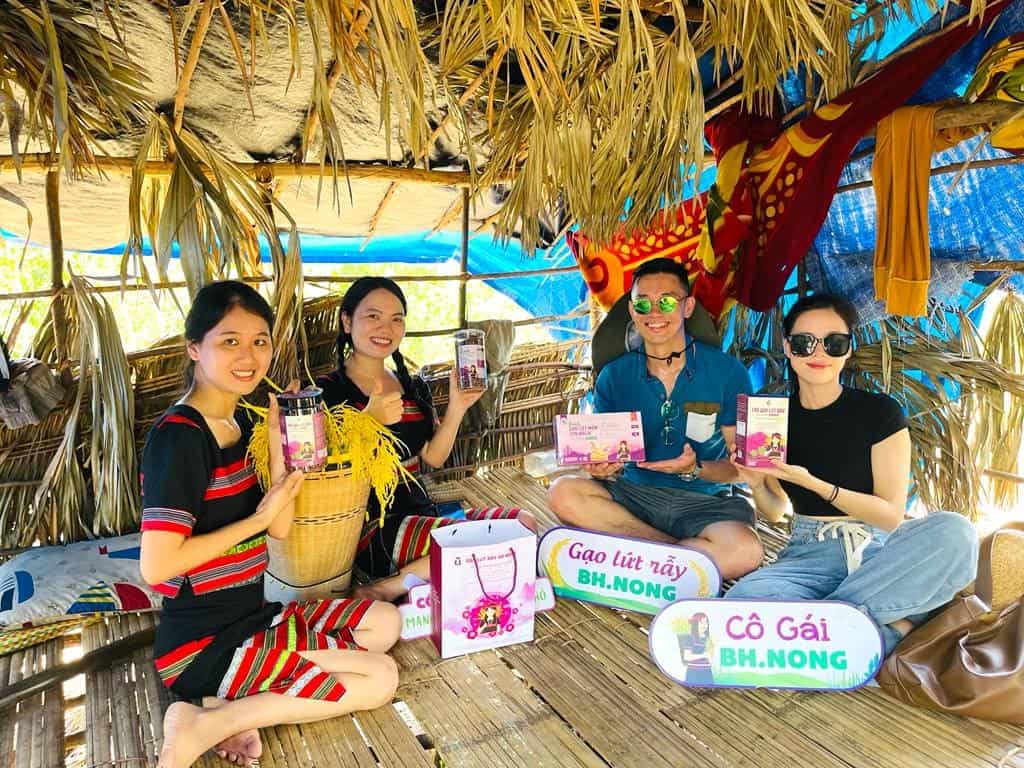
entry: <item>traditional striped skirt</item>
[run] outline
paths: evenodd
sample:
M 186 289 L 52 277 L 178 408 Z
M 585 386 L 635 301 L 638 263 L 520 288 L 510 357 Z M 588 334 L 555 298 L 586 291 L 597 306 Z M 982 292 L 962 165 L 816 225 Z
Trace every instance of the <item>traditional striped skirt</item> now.
M 337 649 L 363 650 L 355 641 L 353 632 L 372 604 L 370 600 L 337 599 L 288 604 L 272 621 L 268 628 L 250 637 L 235 650 L 229 667 L 221 680 L 217 693 L 218 698 L 235 699 L 267 692 L 303 698 L 339 701 L 346 691 L 341 682 L 301 655 L 302 651 Z M 210 637 L 192 642 L 156 659 L 155 663 L 165 686 L 170 687 L 177 678 L 214 638 Z
M 430 533 L 435 529 L 464 522 L 463 520 L 437 516 L 409 515 L 400 522 L 391 558 L 396 571 L 414 560 L 424 557 L 429 553 Z M 500 507 L 472 508 L 465 510 L 465 520 L 505 519 L 518 517 L 520 509 L 515 507 Z M 371 521 L 365 528 L 359 544 L 360 551 L 368 548 L 373 537 L 378 531 L 377 521 Z

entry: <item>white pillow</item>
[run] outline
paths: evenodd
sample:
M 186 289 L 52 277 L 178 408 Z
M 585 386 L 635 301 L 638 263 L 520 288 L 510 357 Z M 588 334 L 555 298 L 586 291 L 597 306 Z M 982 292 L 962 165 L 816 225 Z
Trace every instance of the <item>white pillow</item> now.
M 90 613 L 156 610 L 162 597 L 142 581 L 139 566 L 140 533 L 113 538 L 80 542 L 62 547 L 39 547 L 23 552 L 0 566 L 0 627 L 41 624 L 66 619 L 70 616 Z

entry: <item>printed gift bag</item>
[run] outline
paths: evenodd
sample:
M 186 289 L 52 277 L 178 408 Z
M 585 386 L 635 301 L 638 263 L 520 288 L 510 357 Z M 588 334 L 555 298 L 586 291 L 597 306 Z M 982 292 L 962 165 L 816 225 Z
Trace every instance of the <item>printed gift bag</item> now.
M 440 528 L 431 533 L 430 554 L 432 629 L 431 637 L 442 658 L 528 641 L 534 638 L 534 625 L 537 540 L 534 534 L 515 519 L 473 521 Z

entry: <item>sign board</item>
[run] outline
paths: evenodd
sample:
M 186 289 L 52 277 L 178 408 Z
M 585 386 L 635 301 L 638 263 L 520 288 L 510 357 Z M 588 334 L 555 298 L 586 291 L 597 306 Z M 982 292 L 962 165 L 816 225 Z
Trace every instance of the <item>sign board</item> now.
M 538 547 L 538 567 L 550 580 L 556 595 L 653 615 L 666 605 L 682 598 L 718 596 L 721 585 L 720 574 L 714 562 L 704 553 L 689 548 L 567 527 L 554 527 L 543 536 Z
M 685 686 L 752 688 L 760 687 L 814 690 L 850 690 L 864 685 L 874 677 L 882 661 L 882 640 L 878 628 L 870 618 L 851 604 L 831 601 L 762 601 L 721 599 L 717 600 L 682 600 L 669 605 L 650 624 L 649 641 L 651 656 L 664 674 Z
M 421 581 L 410 588 L 407 602 L 400 605 L 399 609 L 402 620 L 402 628 L 400 636 L 401 640 L 412 640 L 430 636 L 432 628 L 430 592 L 430 583 Z M 535 610 L 538 612 L 551 610 L 555 606 L 554 596 L 549 579 L 538 577 L 535 582 Z

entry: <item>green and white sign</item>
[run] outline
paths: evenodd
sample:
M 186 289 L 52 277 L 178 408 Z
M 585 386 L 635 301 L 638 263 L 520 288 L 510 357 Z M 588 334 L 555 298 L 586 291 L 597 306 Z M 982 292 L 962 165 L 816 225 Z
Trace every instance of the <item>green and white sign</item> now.
M 549 578 L 556 595 L 653 615 L 670 603 L 683 598 L 717 596 L 721 586 L 720 574 L 714 562 L 702 552 L 684 547 L 566 527 L 554 527 L 544 534 L 538 546 L 538 568 Z
M 864 685 L 874 677 L 882 660 L 882 638 L 873 620 L 849 603 L 825 601 L 757 601 L 720 599 L 716 600 L 681 600 L 666 607 L 652 621 L 649 632 L 650 655 L 664 674 L 683 685 L 696 687 L 779 688 L 814 690 L 850 690 Z

